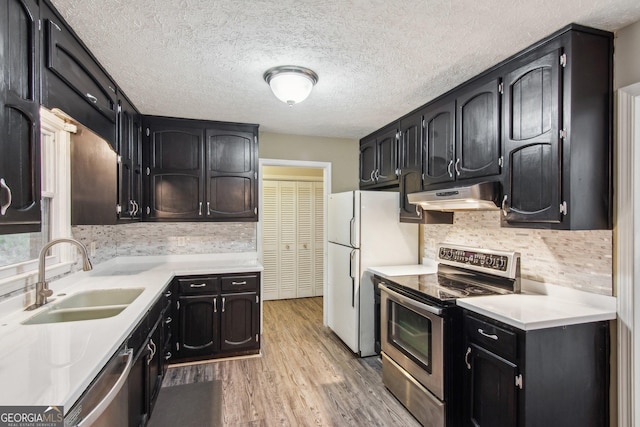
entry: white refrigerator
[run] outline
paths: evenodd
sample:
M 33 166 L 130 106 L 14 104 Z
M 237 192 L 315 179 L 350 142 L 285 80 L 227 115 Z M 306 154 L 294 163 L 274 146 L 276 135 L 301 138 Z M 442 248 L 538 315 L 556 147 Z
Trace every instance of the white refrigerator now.
M 374 355 L 374 303 L 374 287 L 371 273 L 366 271 L 369 266 L 418 264 L 419 229 L 417 224 L 399 223 L 399 196 L 398 192 L 372 191 L 352 191 L 341 193 L 330 194 L 328 204 L 328 284 L 327 319 L 329 328 L 355 353 L 362 357 Z

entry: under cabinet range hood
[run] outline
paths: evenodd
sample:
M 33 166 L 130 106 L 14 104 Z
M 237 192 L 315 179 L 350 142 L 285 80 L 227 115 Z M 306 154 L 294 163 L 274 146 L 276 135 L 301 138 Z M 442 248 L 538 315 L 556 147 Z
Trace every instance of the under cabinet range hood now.
M 499 210 L 500 183 L 496 182 L 483 182 L 473 185 L 460 187 L 456 187 L 412 193 L 407 195 L 409 203 L 420 206 L 423 210 L 446 211 L 490 210 Z

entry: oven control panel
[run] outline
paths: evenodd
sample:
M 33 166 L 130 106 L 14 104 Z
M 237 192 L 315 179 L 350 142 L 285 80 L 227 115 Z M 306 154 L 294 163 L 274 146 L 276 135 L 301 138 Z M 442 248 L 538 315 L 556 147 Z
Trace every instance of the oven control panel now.
M 443 246 L 439 248 L 438 260 L 453 262 L 470 266 L 480 267 L 496 271 L 506 272 L 509 264 L 509 257 L 505 255 L 487 253 L 464 249 Z

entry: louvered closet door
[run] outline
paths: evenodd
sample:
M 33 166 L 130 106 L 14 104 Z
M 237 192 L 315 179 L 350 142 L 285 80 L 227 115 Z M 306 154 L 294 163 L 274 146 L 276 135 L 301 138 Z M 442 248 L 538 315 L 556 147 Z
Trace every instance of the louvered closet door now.
M 264 270 L 262 275 L 263 281 L 263 291 L 262 296 L 264 300 L 278 299 L 279 291 L 279 279 L 280 271 L 278 259 L 279 243 L 279 186 L 277 182 L 269 181 L 263 181 L 263 206 L 261 214 L 263 229 L 262 236 L 263 264 Z
M 312 186 L 313 210 L 313 229 L 314 233 L 313 260 L 314 269 L 313 274 L 313 296 L 323 296 L 324 262 L 324 243 L 325 239 L 324 234 L 324 190 L 322 182 L 314 182 Z
M 314 295 L 314 274 L 313 251 L 314 242 L 313 235 L 313 182 L 297 182 L 297 239 L 298 243 L 297 250 L 297 297 L 309 297 Z
M 297 242 L 296 233 L 297 224 L 296 213 L 296 183 L 282 181 L 280 184 L 280 202 L 279 206 L 280 210 L 279 233 L 280 240 L 279 249 L 280 271 L 279 298 L 283 299 L 290 298 L 295 298 L 297 295 L 297 263 L 296 246 Z

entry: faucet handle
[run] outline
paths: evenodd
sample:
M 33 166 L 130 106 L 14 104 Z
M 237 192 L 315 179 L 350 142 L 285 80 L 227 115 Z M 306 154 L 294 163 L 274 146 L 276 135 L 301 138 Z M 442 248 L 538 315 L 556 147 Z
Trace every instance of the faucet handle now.
M 43 289 L 40 291 L 40 295 L 45 299 L 53 295 L 53 291 L 52 290 L 47 288 L 48 289 Z

